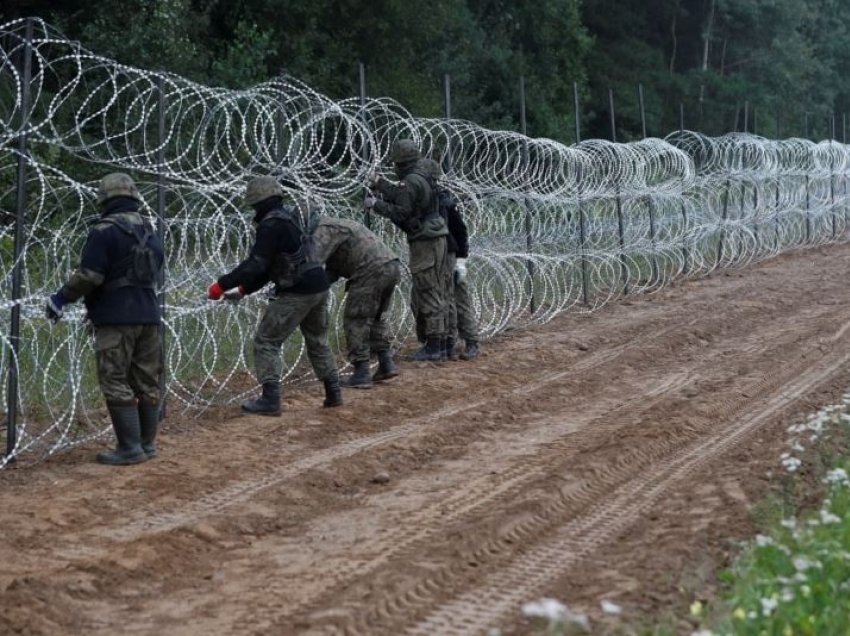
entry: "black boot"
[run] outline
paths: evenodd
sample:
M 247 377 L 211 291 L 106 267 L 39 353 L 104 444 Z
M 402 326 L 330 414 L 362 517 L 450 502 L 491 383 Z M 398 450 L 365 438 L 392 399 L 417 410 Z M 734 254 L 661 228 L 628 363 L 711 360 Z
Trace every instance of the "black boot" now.
M 417 362 L 430 361 L 435 361 L 437 362 L 441 360 L 442 352 L 441 340 L 439 336 L 429 336 L 424 347 L 411 357 L 411 361 Z
M 368 389 L 372 387 L 372 381 L 370 373 L 370 366 L 369 361 L 354 362 L 354 371 L 347 382 L 347 386 L 354 388 L 364 389 Z
M 141 445 L 143 450 L 149 459 L 156 457 L 158 453 L 155 445 L 155 441 L 159 427 L 160 415 L 159 403 L 153 403 L 140 399 L 138 405 L 138 409 L 140 424 L 140 433 Z
M 126 465 L 139 463 L 147 460 L 147 456 L 141 446 L 139 414 L 135 404 L 128 405 L 107 405 L 117 440 L 117 445 L 114 450 L 98 453 L 96 458 L 99 463 L 114 465 Z
M 281 414 L 280 397 L 280 387 L 278 382 L 266 382 L 262 384 L 262 394 L 260 398 L 246 400 L 241 403 L 241 408 L 244 412 L 253 414 L 269 416 L 277 416 Z
M 335 407 L 343 404 L 341 387 L 337 371 L 334 371 L 332 375 L 327 378 L 323 381 L 325 392 L 325 398 L 323 404 L 324 407 Z
M 458 361 L 458 354 L 455 348 L 455 342 L 454 338 L 447 338 L 445 341 L 445 355 L 446 359 L 453 361 Z
M 462 353 L 460 357 L 465 360 L 471 360 L 476 358 L 480 355 L 480 350 L 477 341 L 466 341 L 466 350 Z
M 373 375 L 372 379 L 374 382 L 378 382 L 390 379 L 397 376 L 399 373 L 397 368 L 393 360 L 392 353 L 388 350 L 377 352 L 379 364 L 378 371 Z

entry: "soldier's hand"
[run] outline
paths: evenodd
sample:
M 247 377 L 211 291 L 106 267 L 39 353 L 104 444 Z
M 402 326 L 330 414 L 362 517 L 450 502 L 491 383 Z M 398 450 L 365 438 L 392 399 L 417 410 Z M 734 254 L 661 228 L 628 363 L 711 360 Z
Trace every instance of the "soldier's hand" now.
M 224 290 L 218 282 L 219 281 L 215 281 L 208 287 L 207 294 L 207 299 L 217 301 L 223 296 Z
M 457 284 L 463 282 L 467 275 L 466 258 L 458 258 L 455 265 L 454 272 L 455 283 Z
M 241 286 L 236 289 L 229 291 L 223 294 L 223 299 L 228 302 L 232 304 L 238 304 L 241 299 L 246 295 L 242 286 Z
M 47 298 L 45 309 L 45 314 L 46 318 L 55 324 L 63 317 L 63 307 L 65 303 L 65 300 L 60 291 Z

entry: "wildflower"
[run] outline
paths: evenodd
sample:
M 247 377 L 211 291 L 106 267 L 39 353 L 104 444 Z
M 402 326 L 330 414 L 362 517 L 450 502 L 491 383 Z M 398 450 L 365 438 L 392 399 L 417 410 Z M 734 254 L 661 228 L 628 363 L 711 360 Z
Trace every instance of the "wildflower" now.
M 808 598 L 811 594 L 811 588 L 807 585 L 802 585 L 800 589 L 802 596 Z
M 821 523 L 826 524 L 839 523 L 842 519 L 828 510 L 822 510 L 820 510 Z
M 846 485 L 850 485 L 850 479 L 845 469 L 841 468 L 837 468 L 827 472 L 824 482 L 828 484 Z
M 622 611 L 622 607 L 614 603 L 607 600 L 602 600 L 600 604 L 602 609 L 603 613 L 611 615 L 619 615 Z
M 735 618 L 742 621 L 746 619 L 746 611 L 741 607 L 739 607 L 734 610 L 732 614 L 734 618 Z
M 799 468 L 802 463 L 801 459 L 791 456 L 781 459 L 781 463 L 785 469 L 789 472 L 795 472 Z
M 780 597 L 783 602 L 788 603 L 794 599 L 794 591 L 790 588 L 786 587 L 782 591 Z
M 690 611 L 691 615 L 697 617 L 701 615 L 703 610 L 703 605 L 701 601 L 695 600 L 690 606 Z
M 783 636 L 793 636 L 794 633 L 792 628 L 790 625 L 786 625 L 783 630 Z
M 802 572 L 810 568 L 814 567 L 814 563 L 804 556 L 800 556 L 794 558 L 792 562 L 795 568 L 798 572 Z
M 773 544 L 773 540 L 769 537 L 759 534 L 757 534 L 755 538 L 757 546 L 762 547 L 768 546 Z
M 779 524 L 788 529 L 792 530 L 796 528 L 796 519 L 792 517 L 790 518 L 782 519 Z
M 762 615 L 766 617 L 771 615 L 778 605 L 778 601 L 772 598 L 761 598 L 760 601 L 762 609 Z
M 702 629 L 698 631 L 696 631 L 691 633 L 691 636 L 714 636 L 714 632 L 708 629 Z

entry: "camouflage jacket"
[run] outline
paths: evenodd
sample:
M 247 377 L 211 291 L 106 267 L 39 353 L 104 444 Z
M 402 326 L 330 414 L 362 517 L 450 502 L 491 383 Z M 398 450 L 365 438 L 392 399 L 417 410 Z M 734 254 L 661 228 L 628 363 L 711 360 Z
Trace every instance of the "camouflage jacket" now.
M 380 178 L 375 188 L 384 198 L 376 202 L 373 209 L 376 214 L 388 218 L 405 232 L 408 242 L 445 237 L 448 233 L 447 225 L 438 212 L 436 194 L 429 183 L 427 176 L 432 176 L 434 162 L 426 159 L 400 166 L 399 173 L 400 180 L 397 185 Z
M 326 271 L 331 279 L 342 278 L 353 280 L 365 280 L 372 276 L 373 272 L 385 264 L 398 258 L 374 233 L 360 223 L 352 220 L 327 217 L 322 217 L 313 234 L 316 260 L 324 262 Z

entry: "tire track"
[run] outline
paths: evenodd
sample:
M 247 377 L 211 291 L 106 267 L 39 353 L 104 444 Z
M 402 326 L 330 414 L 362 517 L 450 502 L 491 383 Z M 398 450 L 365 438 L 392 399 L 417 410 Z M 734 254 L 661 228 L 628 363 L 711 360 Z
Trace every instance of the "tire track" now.
M 830 378 L 850 360 L 850 354 L 833 355 L 830 362 L 822 360 L 803 374 L 780 386 L 765 404 L 746 410 L 746 421 L 741 425 L 736 419 L 721 427 L 713 435 L 665 458 L 643 474 L 625 483 L 604 501 L 596 505 L 587 513 L 567 523 L 541 545 L 518 557 L 507 567 L 500 570 L 489 578 L 494 582 L 464 593 L 452 601 L 443 604 L 421 621 L 404 632 L 413 636 L 438 633 L 448 636 L 478 633 L 494 625 L 561 573 L 592 553 L 630 525 L 671 487 L 733 448 L 769 418 L 791 405 L 802 396 Z M 423 596 L 416 600 L 420 603 L 428 603 L 432 599 Z M 843 333 L 850 325 L 842 327 Z
M 365 564 L 361 560 L 323 580 L 320 586 L 326 593 L 343 582 L 359 576 L 364 577 L 399 555 L 412 559 L 426 551 L 428 538 L 466 516 L 475 517 L 477 512 L 488 507 L 506 507 L 511 498 L 526 490 L 534 480 L 549 474 L 568 472 L 572 461 L 559 446 L 544 453 L 549 457 L 536 466 L 519 465 L 508 470 L 509 480 L 496 484 L 486 478 L 463 484 L 464 492 L 434 503 L 434 515 L 427 510 L 404 518 L 404 522 L 392 527 L 414 527 L 414 531 L 400 538 L 395 531 L 390 539 L 382 543 L 378 537 L 367 551 L 377 552 L 379 556 Z M 629 425 L 623 415 L 628 414 L 628 421 L 640 421 L 642 415 L 653 409 L 666 395 L 684 387 L 698 377 L 691 370 L 687 373 L 677 373 L 661 378 L 648 393 L 632 397 L 614 408 L 602 409 L 592 407 L 589 412 L 582 413 L 577 422 L 575 415 L 561 413 L 524 422 L 529 431 L 553 428 L 551 439 L 558 439 L 580 430 L 588 439 L 602 439 L 620 429 L 626 429 Z M 579 504 L 588 505 L 628 479 L 637 469 L 662 459 L 675 451 L 685 439 L 681 436 L 658 443 L 651 448 L 639 448 L 623 455 L 595 475 L 594 480 L 583 484 L 573 492 L 559 495 L 560 501 L 549 507 L 553 514 L 534 518 L 516 527 L 510 537 L 515 545 L 521 545 L 559 517 L 570 514 L 569 508 Z M 446 589 L 451 583 L 451 576 L 441 571 L 421 582 L 405 595 L 414 598 L 426 597 L 429 590 L 437 591 Z M 793 320 L 790 326 L 773 331 L 773 349 L 781 350 L 791 342 L 800 338 L 799 327 Z M 488 543 L 475 553 L 460 555 L 458 561 L 487 562 L 487 555 L 504 550 L 504 536 L 497 541 Z M 702 366 L 732 350 L 742 352 L 749 341 L 763 341 L 763 333 L 749 333 L 746 339 L 729 343 L 724 350 L 717 350 L 708 358 L 700 359 Z M 318 594 L 312 593 L 289 611 L 285 605 L 268 609 L 281 617 L 298 610 Z M 400 611 L 409 604 L 408 599 L 399 599 L 391 596 L 386 602 L 387 615 Z M 470 507 L 453 508 L 451 502 L 460 500 L 476 502 Z M 368 633 L 368 625 L 362 623 L 351 633 Z M 260 611 L 254 618 L 267 620 L 269 612 Z M 255 624 L 247 615 L 240 624 Z M 792 334 L 794 338 L 781 340 L 777 336 Z M 796 373 L 796 367 L 786 371 L 786 375 Z M 335 602 L 329 596 L 325 605 Z M 540 440 L 538 446 L 552 442 Z M 759 391 L 759 387 L 751 387 L 751 392 Z M 771 387 L 776 381 L 766 381 Z M 423 543 L 417 548 L 413 546 L 417 542 Z M 712 409 L 719 414 L 722 408 Z M 418 527 L 429 523 L 432 527 Z M 570 446 L 576 446 L 571 437 Z
M 391 429 L 316 451 L 257 479 L 243 481 L 189 503 L 178 510 L 140 517 L 124 525 L 98 529 L 94 532 L 100 538 L 123 542 L 132 541 L 142 536 L 170 531 L 222 512 L 264 491 L 307 472 L 376 448 L 399 442 L 403 439 L 422 436 L 428 433 L 427 427 L 447 421 L 460 414 L 493 404 L 493 396 L 484 399 L 455 403 L 428 414 L 414 418 Z M 534 381 L 531 388 L 525 385 L 498 396 L 499 401 L 506 401 L 538 391 L 566 377 L 578 375 L 614 360 L 647 338 L 657 338 L 684 325 L 674 324 L 665 329 L 593 354 L 575 363 L 568 370 L 544 374 Z M 694 319 L 684 326 L 692 324 Z

